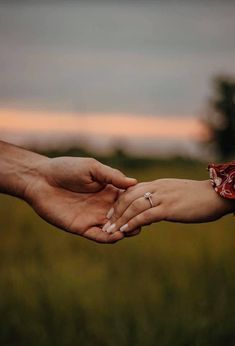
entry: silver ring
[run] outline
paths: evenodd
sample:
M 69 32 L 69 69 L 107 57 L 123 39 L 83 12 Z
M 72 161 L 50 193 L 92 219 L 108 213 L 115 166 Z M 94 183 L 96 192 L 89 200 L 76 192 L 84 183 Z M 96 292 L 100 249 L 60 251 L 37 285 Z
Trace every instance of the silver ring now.
M 149 202 L 152 208 L 154 205 L 153 206 L 152 195 L 153 197 L 152 193 L 148 192 L 147 191 L 144 195 L 144 198 L 149 200 Z

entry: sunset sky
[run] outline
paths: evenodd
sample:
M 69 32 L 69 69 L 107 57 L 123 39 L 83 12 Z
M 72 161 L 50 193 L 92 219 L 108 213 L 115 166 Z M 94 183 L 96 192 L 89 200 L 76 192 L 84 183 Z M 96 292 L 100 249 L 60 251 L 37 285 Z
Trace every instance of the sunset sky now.
M 9 131 L 30 133 L 35 132 L 42 132 L 46 133 L 61 132 L 107 136 L 120 137 L 154 137 L 154 136 L 166 138 L 166 137 L 178 139 L 183 138 L 202 139 L 204 135 L 203 128 L 199 121 L 194 118 L 185 119 L 184 117 L 168 118 L 151 116 L 124 114 L 103 114 L 95 113 L 85 114 L 59 113 L 23 110 L 12 110 L 2 109 L 0 112 L 0 128 Z
M 200 3 L 195 1 L 185 1 L 173 2 L 169 1 L 95 2 L 47 2 L 30 4 L 30 2 L 0 2 L 0 134 L 4 139 L 24 143 L 24 139 L 34 138 L 42 141 L 51 134 L 52 141 L 70 135 L 94 140 L 107 139 L 109 144 L 111 139 L 128 139 L 131 146 L 137 139 L 151 141 L 151 147 L 160 141 L 167 143 L 183 142 L 188 146 L 189 142 L 196 142 L 206 135 L 198 119 L 211 92 L 210 79 L 218 73 L 235 74 L 234 20 L 235 16 L 235 3 L 229 0 L 221 2 L 208 0 Z

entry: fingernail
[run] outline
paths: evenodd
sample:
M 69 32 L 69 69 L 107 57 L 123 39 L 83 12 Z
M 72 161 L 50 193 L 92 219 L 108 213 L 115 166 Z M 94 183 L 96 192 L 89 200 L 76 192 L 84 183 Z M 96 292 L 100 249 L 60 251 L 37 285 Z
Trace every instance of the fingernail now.
M 120 232 L 124 232 L 127 231 L 128 227 L 128 224 L 123 225 L 120 229 Z
M 112 225 L 108 227 L 106 231 L 108 232 L 106 233 L 113 233 L 114 228 L 115 230 L 116 224 L 112 224 Z
M 108 227 L 111 225 L 111 221 L 109 221 L 103 226 L 102 231 L 106 232 Z
M 112 207 L 108 212 L 106 216 L 109 220 L 113 215 L 114 213 L 114 208 Z

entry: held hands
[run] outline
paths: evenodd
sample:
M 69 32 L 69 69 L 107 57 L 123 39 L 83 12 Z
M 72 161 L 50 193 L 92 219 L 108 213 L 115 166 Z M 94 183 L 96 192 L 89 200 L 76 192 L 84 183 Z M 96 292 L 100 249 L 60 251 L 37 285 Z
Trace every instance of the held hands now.
M 120 171 L 104 165 L 94 159 L 62 157 L 51 159 L 43 157 L 38 162 L 34 176 L 25 191 L 25 199 L 43 219 L 57 227 L 72 233 L 77 234 L 100 243 L 113 243 L 127 236 L 137 235 L 140 231 L 141 227 L 155 222 L 166 221 L 189 223 L 193 223 L 213 221 L 234 210 L 234 202 L 222 198 L 213 190 L 210 181 L 198 181 L 178 179 L 162 179 L 137 184 L 135 179 L 124 176 Z M 151 195 L 150 199 L 143 197 L 148 191 Z
M 212 187 L 210 181 L 198 181 L 178 179 L 163 179 L 137 184 L 135 179 L 124 176 L 120 171 L 104 165 L 94 159 L 62 157 L 51 159 L 43 157 L 38 162 L 33 177 L 27 185 L 24 195 L 25 199 L 43 219 L 59 228 L 72 233 L 77 234 L 100 243 L 113 243 L 127 236 L 137 235 L 140 231 L 141 227 L 155 222 L 166 221 L 189 223 L 193 223 L 213 221 L 234 210 L 234 202 L 221 198 Z M 145 193 L 150 193 L 150 199 L 144 197 Z
M 35 169 L 36 172 L 25 190 L 24 198 L 43 219 L 59 228 L 82 236 L 100 243 L 113 243 L 125 237 L 120 231 L 113 234 L 105 233 L 101 231 L 102 226 L 107 222 L 107 212 L 117 199 L 119 194 L 119 189 L 125 189 L 135 184 L 137 180 L 124 176 L 120 171 L 104 165 L 94 159 L 86 158 L 78 158 L 62 157 L 51 159 L 43 157 L 39 161 Z
M 136 179 L 129 178 L 119 171 L 90 158 L 61 157 L 52 159 L 7 143 L 0 140 L 0 193 L 11 195 L 24 199 L 43 219 L 59 228 L 72 233 L 77 234 L 101 243 L 113 243 L 127 236 L 139 234 L 141 226 L 164 220 L 176 222 L 189 223 L 213 221 L 235 210 L 235 201 L 220 197 L 212 187 L 210 181 L 198 181 L 178 179 L 163 179 L 137 184 Z
M 142 226 L 161 221 L 167 221 L 187 223 L 196 223 L 213 221 L 225 215 L 234 211 L 235 207 L 235 202 L 224 199 L 217 194 L 212 187 L 209 180 L 203 181 L 199 181 L 179 179 L 160 179 L 152 182 L 141 183 L 127 189 L 127 191 L 120 196 L 108 214 L 110 219 L 103 228 L 106 233 L 114 233 L 120 231 L 127 235 Z M 144 197 L 145 192 L 151 192 L 150 200 Z

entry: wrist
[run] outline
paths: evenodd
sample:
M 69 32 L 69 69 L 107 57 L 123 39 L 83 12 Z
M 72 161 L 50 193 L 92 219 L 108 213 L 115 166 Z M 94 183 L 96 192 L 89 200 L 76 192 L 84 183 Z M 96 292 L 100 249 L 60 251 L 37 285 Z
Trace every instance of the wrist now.
M 209 190 L 213 191 L 213 200 L 211 200 L 212 204 L 213 205 L 214 205 L 220 217 L 235 212 L 235 200 L 228 199 L 220 195 L 214 188 L 210 180 L 205 180 L 207 181 L 204 181 L 207 186 Z
M 46 157 L 26 150 L 7 143 L 1 142 L 0 140 L 0 192 L 18 197 L 22 199 L 26 199 L 26 192 L 29 186 L 31 186 L 40 176 L 40 171 L 38 168 L 41 164 L 43 162 L 50 159 Z

